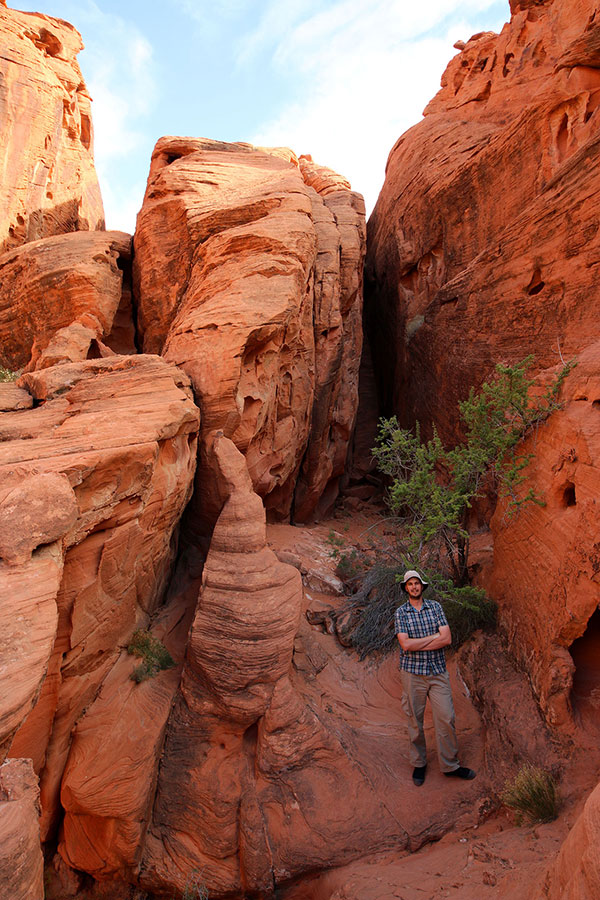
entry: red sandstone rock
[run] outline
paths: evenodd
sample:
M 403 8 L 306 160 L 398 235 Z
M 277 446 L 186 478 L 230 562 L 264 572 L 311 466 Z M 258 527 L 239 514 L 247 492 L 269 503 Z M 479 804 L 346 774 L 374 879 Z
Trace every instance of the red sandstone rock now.
M 113 328 L 120 306 L 129 301 L 129 277 L 123 277 L 131 262 L 131 237 L 121 232 L 81 232 L 52 237 L 27 244 L 0 256 L 0 356 L 4 364 L 10 369 L 39 369 L 65 362 L 73 362 L 102 354 L 97 347 L 98 340 L 111 344 Z M 116 348 L 119 352 L 130 353 L 136 352 L 132 337 L 127 344 L 119 338 Z
M 0 228 L 0 252 L 50 235 L 73 231 L 100 229 L 104 227 L 103 208 L 93 160 L 91 110 L 90 99 L 76 58 L 83 45 L 79 33 L 67 22 L 36 13 L 27 13 L 7 9 L 3 3 L 0 7 L 0 33 L 3 50 L 0 62 L 0 79 L 4 87 L 0 98 L 0 121 L 4 122 L 0 135 L 0 156 L 3 160 L 2 182 L 0 186 L 0 207 L 3 213 Z
M 367 268 L 371 291 L 368 313 L 385 406 L 407 423 L 435 424 L 446 441 L 458 437 L 457 402 L 494 370 L 496 362 L 513 363 L 534 352 L 536 372 L 554 369 L 561 353 L 567 359 L 578 355 L 581 361 L 565 386 L 566 409 L 553 415 L 525 447 L 535 453 L 526 478 L 546 499 L 547 506 L 527 505 L 516 518 L 508 519 L 501 504 L 493 520 L 494 563 L 479 579 L 501 606 L 501 619 L 514 652 L 530 674 L 548 723 L 572 730 L 570 695 L 573 665 L 568 648 L 583 632 L 598 602 L 595 494 L 600 456 L 593 404 L 600 367 L 596 269 L 600 251 L 598 136 L 600 123 L 599 23 L 596 3 L 591 0 L 540 3 L 524 1 L 511 4 L 513 17 L 500 34 L 476 34 L 450 63 L 442 79 L 442 89 L 426 109 L 425 119 L 399 139 L 390 155 L 384 188 L 369 224 L 370 248 Z
M 199 871 L 213 896 L 255 891 L 272 897 L 273 889 L 311 870 L 326 868 L 389 845 L 417 848 L 424 840 L 441 835 L 457 818 L 477 819 L 477 798 L 485 783 L 483 779 L 460 791 L 440 790 L 443 776 L 432 771 L 428 804 L 409 812 L 414 793 L 408 764 L 403 758 L 406 736 L 395 658 L 370 668 L 340 647 L 335 639 L 302 625 L 291 656 L 301 602 L 299 571 L 279 562 L 265 546 L 264 511 L 253 489 L 242 457 L 229 441 L 219 436 L 214 443 L 222 482 L 232 490 L 216 526 L 203 577 L 203 586 L 189 643 L 180 696 L 169 721 L 153 816 L 143 851 L 140 881 L 145 890 L 166 893 L 184 889 L 194 871 Z M 462 689 L 455 683 L 463 752 L 473 765 L 479 767 L 478 719 Z M 71 860 L 78 865 L 90 858 L 84 854 Z
M 570 698 L 574 665 L 568 647 L 585 632 L 588 622 L 600 603 L 600 586 L 598 582 L 597 514 L 597 487 L 600 482 L 600 342 L 581 352 L 576 367 L 567 378 L 561 395 L 565 407 L 550 417 L 524 445 L 523 452 L 533 452 L 534 456 L 526 471 L 527 481 L 523 489 L 531 487 L 545 500 L 545 505 L 526 504 L 517 515 L 508 516 L 505 502 L 499 504 L 491 523 L 494 545 L 494 566 L 486 579 L 486 586 L 499 602 L 503 621 L 515 650 L 527 664 L 527 668 L 550 724 L 569 728 L 571 721 Z
M 139 300 L 138 319 L 145 351 L 159 352 L 185 369 L 191 377 L 202 416 L 203 448 L 209 447 L 213 431 L 222 430 L 245 455 L 253 485 L 272 515 L 289 515 L 298 473 L 304 457 L 303 494 L 295 514 L 301 519 L 314 515 L 320 502 L 330 506 L 335 496 L 355 415 L 360 348 L 361 272 L 363 247 L 362 200 L 336 175 L 311 164 L 307 183 L 292 152 L 259 150 L 246 144 L 225 144 L 202 139 L 162 138 L 154 150 L 144 205 L 139 215 L 135 239 L 134 279 Z M 203 449 L 197 492 L 204 517 L 214 522 L 219 507 L 204 474 L 209 456 Z
M 0 383 L 0 411 L 2 412 L 14 410 L 31 408 L 33 404 L 32 398 L 28 392 L 11 383 Z
M 512 19 L 499 36 L 487 33 L 473 37 L 449 64 L 442 80 L 442 89 L 426 109 L 425 119 L 399 139 L 389 157 L 385 184 L 369 224 L 368 282 L 371 286 L 368 313 L 385 406 L 399 413 L 404 421 L 436 422 L 444 437 L 456 435 L 456 404 L 500 362 L 513 362 L 533 351 L 538 370 L 556 363 L 558 340 L 567 358 L 600 336 L 593 298 L 597 292 L 594 268 L 600 249 L 600 230 L 596 213 L 600 191 L 597 140 L 600 117 L 600 74 L 594 48 L 599 27 L 593 0 L 566 3 L 514 3 Z
M 38 785 L 29 760 L 6 760 L 0 767 L 0 896 L 12 900 L 44 900 L 43 858 L 40 844 L 38 818 Z
M 10 754 L 32 757 L 41 776 L 43 837 L 51 835 L 56 819 L 61 779 L 76 722 L 95 694 L 134 628 L 155 611 L 163 595 L 173 558 L 174 531 L 190 493 L 196 454 L 197 413 L 186 376 L 156 357 L 119 357 L 58 366 L 23 376 L 20 381 L 40 404 L 34 409 L 4 413 L 0 425 L 0 473 L 13 479 L 15 470 L 27 474 L 19 495 L 22 502 L 40 496 L 39 517 L 28 533 L 24 525 L 14 529 L 13 544 L 6 538 L 16 564 L 0 563 L 0 595 L 12 599 L 4 605 L 9 636 L 16 628 L 14 639 L 3 644 L 11 664 L 9 690 L 1 692 L 8 707 L 1 736 L 9 735 L 24 718 L 48 670 L 37 704 L 14 738 Z M 40 541 L 55 541 L 45 549 L 35 551 L 28 563 L 21 560 Z M 53 478 L 56 482 L 55 505 L 46 502 Z M 72 494 L 77 504 L 77 517 L 72 516 Z
M 535 893 L 535 900 L 546 898 L 550 900 L 593 900 L 600 895 L 600 785 L 589 796 L 581 813 L 563 845 L 557 859 L 549 870 L 542 890 Z

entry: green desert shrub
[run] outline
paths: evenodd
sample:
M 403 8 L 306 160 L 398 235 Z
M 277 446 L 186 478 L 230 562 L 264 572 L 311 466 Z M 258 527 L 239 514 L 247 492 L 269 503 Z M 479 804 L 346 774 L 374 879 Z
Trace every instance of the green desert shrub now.
M 559 393 L 564 380 L 573 367 L 573 361 L 564 365 L 542 396 L 535 396 L 531 391 L 534 381 L 528 374 L 534 359 L 530 356 L 514 366 L 498 365 L 494 376 L 482 385 L 478 393 L 472 388 L 467 399 L 457 405 L 464 439 L 450 449 L 446 448 L 434 428 L 431 440 L 423 441 L 418 423 L 413 431 L 399 427 L 396 417 L 381 420 L 374 455 L 381 472 L 389 478 L 388 505 L 398 522 L 405 548 L 404 555 L 415 561 L 422 559 L 424 551 L 444 555 L 454 583 L 459 587 L 468 584 L 469 518 L 473 502 L 491 492 L 509 497 L 512 509 L 516 509 L 528 502 L 545 503 L 531 487 L 526 491 L 519 490 L 526 478 L 526 470 L 533 454 L 522 452 L 521 441 L 544 422 L 551 413 L 561 408 Z
M 560 804 L 560 800 L 555 780 L 551 774 L 540 768 L 527 764 L 522 767 L 513 780 L 507 783 L 500 799 L 504 805 L 515 812 L 518 824 L 526 822 L 531 824 L 549 822 L 557 818 Z
M 127 649 L 128 653 L 142 659 L 141 663 L 134 669 L 131 675 L 132 680 L 138 683 L 155 676 L 160 671 L 173 667 L 175 663 L 169 652 L 159 639 L 154 636 L 151 632 L 143 630 L 135 630 Z
M 0 365 L 0 383 L 13 382 L 19 377 L 19 373 L 12 371 L 4 366 Z

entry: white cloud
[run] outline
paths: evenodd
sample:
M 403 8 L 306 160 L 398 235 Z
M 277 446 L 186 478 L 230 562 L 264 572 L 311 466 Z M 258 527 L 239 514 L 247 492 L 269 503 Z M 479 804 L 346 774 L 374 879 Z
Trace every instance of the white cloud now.
M 94 156 L 104 203 L 107 228 L 132 231 L 135 224 L 135 214 L 140 208 L 144 193 L 147 170 L 137 173 L 133 180 L 129 180 L 125 166 L 126 162 L 143 148 L 147 141 L 144 128 L 157 94 L 153 49 L 150 43 L 136 26 L 119 15 L 103 12 L 95 2 L 89 1 L 79 8 L 78 21 L 85 38 L 86 48 L 79 58 L 89 91 L 93 99 L 92 111 L 94 127 Z
M 310 153 L 316 161 L 335 169 L 350 179 L 354 188 L 364 194 L 368 210 L 374 205 L 383 181 L 387 156 L 398 137 L 421 118 L 422 110 L 437 91 L 444 68 L 454 53 L 452 43 L 459 38 L 467 39 L 476 29 L 466 21 L 454 22 L 448 17 L 456 7 L 456 0 L 430 0 L 419 4 L 396 0 L 343 0 L 306 18 L 272 44 L 272 62 L 275 68 L 297 77 L 299 98 L 275 117 L 264 122 L 250 141 L 265 145 L 289 145 L 298 153 Z M 256 32 L 248 37 L 243 51 L 247 59 L 248 47 L 263 46 L 268 37 L 269 8 Z M 492 7 L 494 0 L 465 0 L 461 5 L 462 16 Z M 444 35 L 438 35 L 443 24 Z

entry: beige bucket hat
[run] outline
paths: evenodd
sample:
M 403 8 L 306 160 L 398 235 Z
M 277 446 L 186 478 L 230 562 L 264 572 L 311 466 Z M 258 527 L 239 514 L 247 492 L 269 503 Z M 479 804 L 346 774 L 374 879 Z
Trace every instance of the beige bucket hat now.
M 406 592 L 406 582 L 412 578 L 416 578 L 420 580 L 422 584 L 424 589 L 428 587 L 428 582 L 425 582 L 421 575 L 417 571 L 413 570 L 409 570 L 405 572 L 403 580 L 401 583 L 402 590 Z

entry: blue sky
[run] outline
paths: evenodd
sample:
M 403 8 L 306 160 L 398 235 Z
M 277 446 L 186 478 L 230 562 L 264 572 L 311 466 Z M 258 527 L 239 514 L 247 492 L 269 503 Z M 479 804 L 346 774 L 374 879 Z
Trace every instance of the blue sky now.
M 453 43 L 481 30 L 499 31 L 509 16 L 508 0 L 280 0 L 145 0 L 34 0 L 28 3 L 8 0 L 13 8 L 39 11 L 71 22 L 82 34 L 86 48 L 78 58 L 94 103 L 95 156 L 105 207 L 107 226 L 133 232 L 136 214 L 142 202 L 152 149 L 157 139 L 165 134 L 200 136 L 222 140 L 286 146 L 342 173 L 364 197 L 370 210 L 383 182 L 386 158 L 397 137 L 421 118 L 422 109 L 438 89 L 442 72 L 454 52 Z

